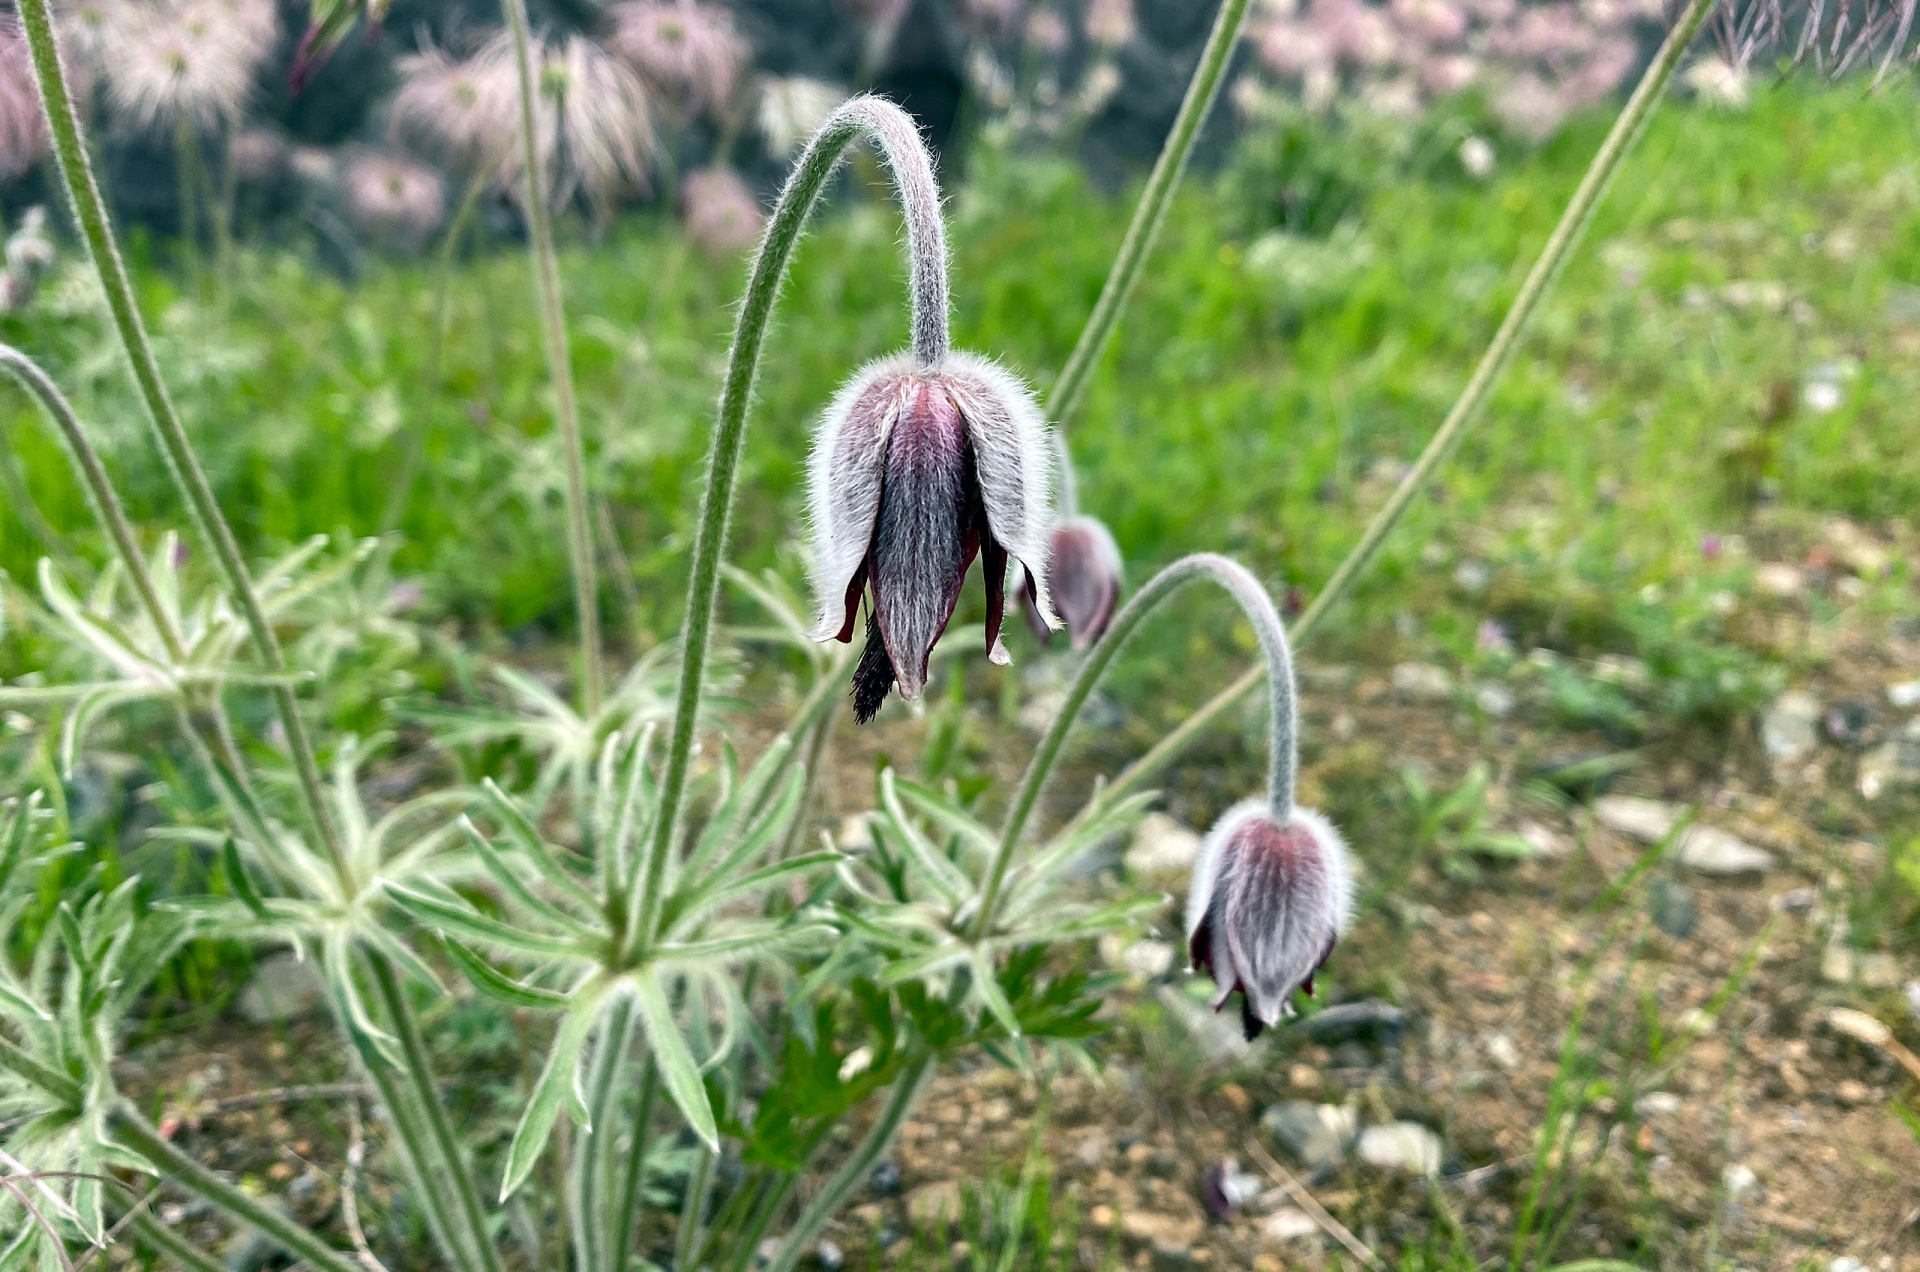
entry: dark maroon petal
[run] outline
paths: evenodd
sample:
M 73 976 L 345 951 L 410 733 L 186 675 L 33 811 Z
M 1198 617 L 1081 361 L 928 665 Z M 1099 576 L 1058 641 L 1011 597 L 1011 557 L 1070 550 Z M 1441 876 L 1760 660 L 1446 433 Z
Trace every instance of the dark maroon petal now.
M 1256 1040 L 1266 1028 L 1265 1023 L 1255 1014 L 1251 1000 L 1243 990 L 1241 998 L 1241 1012 L 1243 1032 L 1246 1041 L 1250 1043 Z
M 857 622 L 860 598 L 869 573 L 869 563 L 863 562 L 856 571 L 846 590 L 844 605 L 844 619 L 842 627 L 832 638 L 842 643 L 850 643 Z
M 980 493 L 964 423 L 945 392 L 934 384 L 916 383 L 896 420 L 889 442 L 883 487 L 871 554 L 872 589 L 879 629 L 904 697 L 915 697 L 925 683 L 930 653 L 957 605 L 966 572 L 979 549 Z
M 985 644 L 992 661 L 1005 661 L 1005 655 L 1000 643 L 1005 603 L 1005 577 L 1009 555 L 984 527 L 984 518 L 981 528 L 981 559 L 986 592 L 986 605 Z
M 1211 904 L 1189 938 L 1190 964 L 1194 971 L 1204 973 L 1212 978 L 1213 972 L 1212 960 L 1213 936 L 1213 927 L 1216 917 L 1217 904 Z
M 1044 648 L 1050 645 L 1052 632 L 1039 612 L 1037 601 L 1037 588 L 1031 571 L 1024 571 L 1024 583 L 1019 592 L 1018 599 L 1020 607 L 1029 628 L 1038 643 Z

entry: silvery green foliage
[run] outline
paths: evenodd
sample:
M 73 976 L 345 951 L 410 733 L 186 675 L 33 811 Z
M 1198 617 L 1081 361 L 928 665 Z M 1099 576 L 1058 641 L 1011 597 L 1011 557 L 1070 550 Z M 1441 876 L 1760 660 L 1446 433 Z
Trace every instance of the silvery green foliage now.
M 616 733 L 603 744 L 581 816 L 578 850 L 549 842 L 519 802 L 487 781 L 477 811 L 492 833 L 466 818 L 459 826 L 500 893 L 506 916 L 496 919 L 432 880 L 385 880 L 386 893 L 420 924 L 440 932 L 452 957 L 480 991 L 510 1003 L 559 1015 L 554 1045 L 509 1150 L 501 1195 L 515 1192 L 535 1165 L 564 1106 L 583 1129 L 591 1129 L 580 1073 L 583 1051 L 592 1036 L 605 1048 L 625 1045 L 614 1013 L 636 1012 L 666 1090 L 694 1132 L 710 1146 L 717 1145 L 718 1130 L 694 1054 L 670 1005 L 676 987 L 727 1005 L 729 1022 L 748 1014 L 731 971 L 749 959 L 778 957 L 819 942 L 833 933 L 810 909 L 770 918 L 759 901 L 768 890 L 836 863 L 841 855 L 828 851 L 770 860 L 798 806 L 802 780 L 788 741 L 776 742 L 743 777 L 729 752 L 717 775 L 705 824 L 674 840 L 658 899 L 637 885 L 648 876 L 655 798 L 650 729 L 636 738 Z M 710 1060 L 726 1053 L 725 1043 L 705 1049 Z M 512 974 L 496 968 L 493 958 L 515 964 Z
M 179 916 L 140 912 L 134 878 L 103 890 L 94 878 L 57 905 L 24 960 L 17 966 L 0 949 L 0 1101 L 0 1268 L 60 1266 L 70 1245 L 101 1245 L 108 1233 L 110 1202 L 121 1203 L 108 1170 L 151 1171 L 151 1166 L 113 1142 L 106 1115 L 117 1099 L 111 1072 L 126 1015 L 189 931 Z M 0 932 L 10 933 L 39 898 L 40 872 L 75 845 L 47 843 L 48 817 L 38 792 L 0 803 Z M 57 1079 L 58 1093 L 24 1077 L 30 1068 Z

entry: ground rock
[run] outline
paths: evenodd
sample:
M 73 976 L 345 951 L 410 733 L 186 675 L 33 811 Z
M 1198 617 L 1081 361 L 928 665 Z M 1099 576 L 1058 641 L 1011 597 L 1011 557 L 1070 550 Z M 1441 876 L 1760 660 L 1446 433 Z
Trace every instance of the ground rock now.
M 1764 872 L 1775 864 L 1772 855 L 1717 827 L 1694 824 L 1684 833 L 1678 847 L 1678 863 L 1705 874 L 1726 876 Z M 1604 826 L 1648 844 L 1657 842 L 1671 832 L 1685 811 L 1679 805 L 1630 796 L 1604 796 L 1594 802 L 1594 817 Z
M 1151 880 L 1175 876 L 1183 878 L 1191 871 L 1202 844 L 1202 836 L 1165 814 L 1156 812 L 1149 814 L 1141 821 L 1122 860 L 1130 877 Z
M 300 1018 L 314 1011 L 323 1001 L 325 990 L 318 968 L 312 960 L 301 960 L 291 953 L 278 953 L 261 960 L 256 966 L 253 978 L 240 993 L 236 1005 L 244 1019 L 255 1025 L 267 1025 Z
M 1317 1105 L 1307 1101 L 1287 1101 L 1270 1107 L 1262 1114 L 1261 1125 L 1285 1151 L 1310 1170 L 1337 1162 L 1355 1137 L 1357 1120 L 1354 1110 L 1330 1104 Z
M 1778 763 L 1789 763 L 1803 759 L 1812 754 L 1818 745 L 1818 729 L 1823 705 L 1811 694 L 1798 690 L 1791 690 L 1780 695 L 1766 710 L 1761 721 L 1761 739 L 1768 758 Z
M 1415 702 L 1445 702 L 1451 699 L 1453 691 L 1452 679 L 1445 670 L 1431 664 L 1411 662 L 1396 665 L 1391 671 L 1391 683 L 1395 691 L 1405 700 Z
M 1858 773 L 1858 789 L 1866 799 L 1876 799 L 1884 792 L 1895 788 L 1920 784 L 1920 718 L 1915 718 L 1899 728 L 1890 738 L 1861 757 Z
M 1423 1175 L 1433 1175 L 1440 1169 L 1444 1148 L 1438 1136 L 1425 1126 L 1410 1122 L 1398 1122 L 1383 1126 L 1370 1127 L 1362 1131 L 1356 1145 L 1356 1155 L 1362 1162 L 1377 1169 Z
M 1370 1039 L 1389 1047 L 1397 1046 L 1408 1017 L 1403 1009 L 1380 1000 L 1366 1000 L 1360 1002 L 1337 1004 L 1304 1017 L 1299 1026 L 1310 1041 L 1320 1045 L 1335 1045 L 1341 1042 Z
M 1275 1242 L 1285 1242 L 1315 1235 L 1318 1231 L 1318 1225 L 1305 1211 L 1294 1207 L 1282 1207 L 1269 1215 L 1261 1222 L 1260 1229 L 1262 1236 Z
M 907 1197 L 907 1211 L 910 1222 L 916 1227 L 943 1228 L 959 1220 L 961 1213 L 961 1183 L 957 1180 L 945 1180 L 924 1185 L 913 1190 Z
M 1156 1248 L 1189 1249 L 1201 1235 L 1203 1226 L 1199 1220 L 1149 1211 L 1137 1210 L 1124 1213 L 1120 1219 L 1123 1239 L 1134 1245 Z

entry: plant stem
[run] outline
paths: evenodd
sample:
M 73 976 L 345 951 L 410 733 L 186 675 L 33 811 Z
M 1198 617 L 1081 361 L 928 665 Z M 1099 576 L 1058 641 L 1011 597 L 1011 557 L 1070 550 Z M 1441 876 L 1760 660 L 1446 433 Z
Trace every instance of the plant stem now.
M 405 1059 L 403 1074 L 414 1093 L 436 1149 L 446 1179 L 426 1181 L 430 1187 L 444 1186 L 452 1190 L 485 1272 L 501 1272 L 501 1266 L 473 1176 L 447 1120 L 439 1096 L 430 1061 L 402 989 L 387 959 L 375 949 L 366 949 L 365 954 L 377 990 Z
M 0 343 L 0 370 L 11 376 L 39 402 L 60 433 L 100 523 L 113 542 L 133 586 L 155 626 L 169 658 L 178 665 L 187 661 L 182 637 L 166 607 L 161 602 L 129 520 L 101 460 L 72 407 L 53 380 L 25 353 Z
M 609 1242 L 610 1266 L 614 1272 L 625 1272 L 631 1257 L 634 1234 L 643 1194 L 646 1156 L 653 1108 L 658 1089 L 658 1068 L 653 1056 L 649 1055 L 646 1061 L 619 1204 Z
M 130 1105 L 123 1102 L 109 1115 L 110 1127 L 116 1138 L 183 1186 L 224 1212 L 258 1229 L 300 1259 L 308 1261 L 321 1272 L 365 1272 L 354 1259 L 322 1242 L 314 1233 L 226 1181 L 166 1141 Z
M 225 1265 L 204 1253 L 148 1213 L 143 1212 L 133 1219 L 132 1228 L 134 1235 L 147 1243 L 189 1272 L 229 1272 Z
M 5 1069 L 72 1107 L 81 1105 L 83 1092 L 79 1084 L 69 1077 L 42 1064 L 21 1048 L 0 1036 L 0 1069 Z
M 400 1081 L 398 1073 L 371 1046 L 360 1049 L 360 1057 L 385 1106 L 404 1165 L 411 1178 L 432 1235 L 450 1261 L 461 1272 L 478 1272 L 475 1254 L 461 1238 L 437 1182 L 428 1145 L 428 1134 L 421 1128 L 419 1110 Z
M 602 1243 L 608 1238 L 610 1225 L 605 1221 L 605 1190 L 611 1177 L 615 1119 L 613 1115 L 620 1088 L 617 1080 L 629 1052 L 632 1038 L 632 1002 L 623 996 L 612 1004 L 601 1024 L 590 1080 L 589 1122 L 577 1145 L 574 1185 L 576 1260 L 581 1272 L 625 1272 L 612 1261 Z
M 910 1060 L 895 1082 L 891 1096 L 856 1151 L 820 1189 L 785 1237 L 769 1266 L 769 1272 L 791 1272 L 812 1245 L 814 1239 L 851 1193 L 864 1181 L 917 1101 L 924 1081 L 933 1066 L 934 1054 L 928 1051 Z
M 1031 759 L 1008 815 L 984 886 L 974 934 L 977 940 L 991 932 L 1004 879 L 1023 833 L 1078 714 L 1115 657 L 1146 618 L 1187 584 L 1207 578 L 1226 589 L 1246 614 L 1266 655 L 1265 672 L 1270 683 L 1269 800 L 1278 817 L 1292 812 L 1297 761 L 1295 692 L 1289 647 L 1284 628 L 1264 588 L 1239 562 L 1213 554 L 1194 554 L 1170 564 L 1148 581 L 1125 605 L 1079 667 L 1063 703 Z
M 170 471 L 218 565 L 247 626 L 257 654 L 269 673 L 285 672 L 285 660 L 229 526 L 220 509 L 162 379 L 91 168 L 59 53 L 49 0 L 21 0 L 18 6 L 55 152 L 74 214 L 85 238 L 118 333 Z M 334 832 L 311 743 L 291 688 L 276 684 L 273 691 L 305 809 L 343 882 L 352 891 L 350 870 Z
M 1468 428 L 1478 420 L 1494 387 L 1517 348 L 1535 312 L 1579 244 L 1613 175 L 1638 141 L 1663 95 L 1680 59 L 1717 0 L 1690 0 L 1602 145 L 1461 394 L 1418 459 L 1292 629 L 1295 646 L 1303 645 L 1331 608 L 1373 562 L 1384 541 Z M 1256 665 L 1229 685 L 1132 763 L 1095 797 L 1094 806 L 1105 806 L 1141 785 L 1171 762 L 1196 736 L 1258 684 L 1264 670 Z
M 601 647 L 596 566 L 590 529 L 584 449 L 574 391 L 557 258 L 553 240 L 544 161 L 537 135 L 537 83 L 524 0 L 502 0 L 516 55 L 526 209 L 547 358 L 556 400 L 556 417 L 565 454 L 568 549 L 574 582 L 581 649 L 581 714 L 590 718 L 598 714 L 602 693 Z
M 863 135 L 887 158 L 906 215 L 914 350 L 923 363 L 936 361 L 946 353 L 947 327 L 946 256 L 937 189 L 924 144 L 912 119 L 890 102 L 863 95 L 840 105 L 820 128 L 796 164 L 764 232 L 738 316 L 722 390 L 699 521 L 695 535 L 682 638 L 682 661 L 675 715 L 648 860 L 639 937 L 650 940 L 659 910 L 659 885 L 674 835 L 689 771 L 723 557 L 752 396 L 767 328 L 790 259 L 814 206 L 848 146 Z
M 1049 394 L 1046 411 L 1059 430 L 1073 413 L 1140 276 L 1166 218 L 1173 192 L 1181 179 L 1200 130 L 1214 102 L 1250 5 L 1250 0 L 1223 0 L 1177 115 L 1137 205 L 1119 251 L 1088 320 Z

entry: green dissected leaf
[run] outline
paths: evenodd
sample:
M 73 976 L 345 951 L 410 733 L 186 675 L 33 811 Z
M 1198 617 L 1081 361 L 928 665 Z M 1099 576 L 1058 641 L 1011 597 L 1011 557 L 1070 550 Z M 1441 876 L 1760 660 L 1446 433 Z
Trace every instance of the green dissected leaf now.
M 933 845 L 912 823 L 901 804 L 893 771 L 890 767 L 880 775 L 880 791 L 885 821 L 894 838 L 902 845 L 930 883 L 952 909 L 973 892 L 971 882 L 959 868 Z
M 603 999 L 599 994 L 578 996 L 561 1022 L 551 1050 L 509 1147 L 500 1198 L 504 1202 L 521 1186 L 544 1150 L 564 1102 L 584 1110 L 584 1099 L 578 1088 L 580 1054 Z
M 678 1028 L 656 972 L 649 968 L 636 972 L 632 979 L 644 1029 L 669 1093 L 692 1129 L 712 1149 L 718 1151 L 718 1136 L 714 1113 L 696 1063 Z
M 788 1173 L 804 1170 L 823 1141 L 851 1110 L 894 1080 L 903 1059 L 895 1043 L 896 1027 L 887 995 L 868 983 L 856 982 L 846 994 L 829 993 L 813 1001 L 808 1029 L 788 1032 L 777 1065 L 770 1068 L 774 1084 L 758 1098 L 752 1126 L 729 1125 L 728 1132 L 741 1140 L 743 1161 Z M 865 1066 L 850 1066 L 848 1061 L 864 1048 L 867 1053 Z
M 352 974 L 349 943 L 342 934 L 333 933 L 323 942 L 321 964 L 323 979 L 337 1019 L 343 1022 L 350 1036 L 368 1063 L 384 1062 L 397 1068 L 404 1063 L 397 1039 L 377 1024 L 367 1010 Z
M 998 836 L 936 790 L 906 778 L 896 780 L 897 791 L 905 802 L 958 838 L 978 855 L 990 857 L 998 847 Z
M 599 903 L 581 882 L 579 874 L 569 869 L 555 854 L 555 850 L 542 838 L 537 828 L 515 801 L 490 779 L 482 781 L 481 791 L 488 808 L 499 820 L 503 830 L 525 853 L 544 877 L 583 905 L 594 906 Z
M 740 896 L 755 893 L 784 878 L 839 863 L 847 858 L 837 851 L 823 851 L 793 857 L 750 873 L 730 882 L 726 881 L 726 872 L 716 871 L 713 877 L 711 890 L 701 890 L 686 897 L 682 904 L 685 908 L 676 907 L 675 920 L 691 916 L 695 909 L 706 910 Z
M 531 891 L 524 881 L 500 855 L 487 838 L 479 832 L 470 819 L 462 816 L 458 824 L 488 872 L 507 894 L 538 916 L 578 935 L 591 935 L 591 928 Z
M 1018 1039 L 1023 1031 L 1012 1005 L 1001 986 L 988 949 L 977 946 L 970 955 L 973 972 L 972 988 L 994 1018 L 1010 1037 Z
M 442 933 L 521 953 L 549 957 L 585 957 L 590 953 L 578 942 L 523 931 L 482 914 L 461 900 L 437 897 L 408 886 L 390 881 L 382 881 L 386 894 L 417 921 Z
M 772 951 L 810 940 L 830 937 L 836 934 L 835 929 L 823 924 L 797 924 L 764 926 L 729 936 L 678 944 L 664 944 L 657 947 L 657 956 L 660 961 L 689 963 L 724 958 L 757 950 Z
M 236 895 L 259 920 L 268 921 L 270 916 L 260 896 L 247 873 L 238 853 L 234 839 L 230 836 L 224 841 L 221 857 L 226 881 Z
M 1137 919 L 1160 910 L 1167 904 L 1167 898 L 1160 895 L 1127 897 L 1108 905 L 1088 910 L 1064 906 L 1059 908 L 1064 912 L 1055 922 L 1037 922 L 1032 926 L 1019 928 L 1016 934 L 1021 943 L 1048 944 L 1083 939 L 1133 924 Z
M 513 980 L 494 968 L 479 956 L 456 941 L 445 939 L 443 943 L 455 962 L 478 991 L 514 1006 L 548 1010 L 564 1007 L 569 1000 L 566 994 L 527 985 Z

